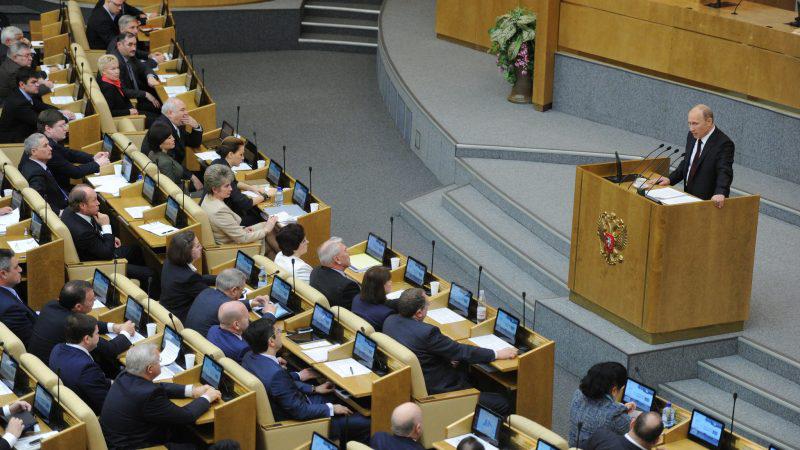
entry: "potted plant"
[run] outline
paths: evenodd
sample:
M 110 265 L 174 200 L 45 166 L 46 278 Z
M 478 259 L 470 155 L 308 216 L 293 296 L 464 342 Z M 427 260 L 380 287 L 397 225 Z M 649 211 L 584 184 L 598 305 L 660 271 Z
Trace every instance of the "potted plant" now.
M 491 45 L 489 52 L 497 57 L 497 65 L 505 79 L 513 85 L 512 91 L 508 98 L 509 101 L 516 103 L 531 103 L 533 62 L 536 26 L 536 14 L 526 8 L 518 7 L 497 18 L 495 26 L 489 30 Z

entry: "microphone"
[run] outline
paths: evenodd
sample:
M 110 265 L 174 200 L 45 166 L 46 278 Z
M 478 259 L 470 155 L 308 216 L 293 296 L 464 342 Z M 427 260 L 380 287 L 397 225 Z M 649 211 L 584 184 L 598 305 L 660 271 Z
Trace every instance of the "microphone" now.
M 236 119 L 235 134 L 238 138 L 239 134 L 239 125 L 240 111 L 240 107 L 241 106 L 237 105 L 236 110 Z
M 309 176 L 308 180 L 309 186 L 309 194 L 313 193 L 312 192 L 312 166 L 309 166 L 308 169 Z
M 654 158 L 650 160 L 650 163 L 644 168 L 648 169 L 652 166 L 653 162 L 657 160 L 657 159 L 664 151 L 662 151 Z M 638 187 L 637 191 L 639 195 L 643 195 L 644 190 L 645 192 L 644 183 Z M 681 151 L 680 150 L 679 148 L 675 148 L 674 151 L 667 156 L 668 158 L 677 153 Z M 657 185 L 657 183 L 653 183 L 653 185 L 649 188 L 651 188 L 656 185 Z M 664 150 L 666 151 L 671 149 L 671 147 L 666 147 L 668 148 Z
M 150 307 L 150 303 L 152 288 L 152 278 L 154 277 L 148 277 L 148 281 L 147 300 L 147 313 L 149 317 L 151 313 Z
M 170 311 L 168 314 L 171 322 L 173 326 L 174 331 L 177 332 L 178 332 L 177 327 L 174 321 L 174 317 L 172 313 Z
M 201 85 L 204 86 L 204 73 L 205 71 L 203 67 L 201 70 Z
M 736 12 L 738 8 L 741 4 L 743 1 L 744 0 L 739 0 L 736 5 L 732 13 L 730 14 L 734 15 L 738 15 L 738 13 Z
M 639 194 L 645 196 L 657 185 L 657 184 L 653 184 L 651 187 L 642 193 Z M 685 153 L 676 161 L 680 161 L 680 160 L 685 158 L 686 154 Z M 676 150 L 676 152 L 678 151 L 680 150 Z
M 429 273 L 430 271 L 431 276 L 433 276 L 433 272 L 434 256 L 436 241 L 432 239 L 431 244 L 431 259 Z
M 115 288 L 115 292 L 116 294 L 117 280 L 117 264 L 118 262 L 116 256 L 115 256 L 113 260 L 114 274 L 114 279 L 113 283 Z M 107 303 L 111 299 L 106 299 Z M 112 304 L 116 304 L 113 302 L 112 300 Z
M 481 278 L 483 267 L 479 265 L 478 272 L 477 286 L 476 295 L 479 295 L 480 290 Z
M 640 174 L 640 169 L 647 159 L 648 158 L 655 152 L 664 147 L 664 142 L 657 147 L 646 155 L 640 162 L 635 169 L 634 173 L 639 174 Z M 627 188 L 630 189 L 630 186 Z
M 392 249 L 393 247 L 393 223 L 394 219 L 393 216 L 390 216 L 390 237 L 389 248 Z
M 91 90 L 94 79 L 93 77 L 90 77 L 89 82 L 89 88 L 87 92 L 87 97 L 90 103 L 91 101 Z
M 80 73 L 81 79 L 84 73 L 84 64 L 83 60 L 80 64 Z
M 659 157 L 665 152 L 672 150 L 672 146 L 668 146 L 668 147 L 660 152 L 654 157 L 646 161 L 642 161 L 642 163 L 645 163 L 642 171 L 638 174 L 642 175 L 645 171 L 644 169 L 649 169 L 654 162 Z M 629 190 L 634 184 L 635 183 L 630 183 L 632 184 L 626 189 Z M 680 150 L 676 148 L 674 153 L 676 153 Z M 638 169 L 637 167 L 637 171 L 638 173 Z
M 286 157 L 286 147 L 287 146 L 283 145 L 283 168 L 284 172 L 287 172 Z
M 738 397 L 738 393 L 734 391 L 733 396 L 733 404 L 731 414 L 731 429 L 730 427 L 731 438 L 733 441 L 734 425 L 734 418 L 736 402 Z
M 580 436 L 583 425 L 583 422 L 578 422 L 577 425 L 577 433 L 575 447 L 576 447 L 580 448 L 581 444 L 580 440 Z
M 295 276 L 295 258 L 293 258 L 291 259 L 292 269 L 292 283 L 293 291 L 295 288 L 295 281 L 296 283 Z

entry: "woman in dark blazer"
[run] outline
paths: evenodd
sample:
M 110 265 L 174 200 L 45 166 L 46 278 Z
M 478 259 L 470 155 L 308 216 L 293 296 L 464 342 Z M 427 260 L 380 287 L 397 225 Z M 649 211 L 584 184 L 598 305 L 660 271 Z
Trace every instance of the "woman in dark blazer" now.
M 164 175 L 174 182 L 177 186 L 182 187 L 184 181 L 191 181 L 192 185 L 196 191 L 200 192 L 203 188 L 202 182 L 190 171 L 184 167 L 172 157 L 169 153 L 175 148 L 176 142 L 170 126 L 159 122 L 153 125 L 147 133 L 146 139 L 151 150 L 147 155 L 156 165 L 160 173 Z
M 392 287 L 391 278 L 389 269 L 383 266 L 375 266 L 366 271 L 363 279 L 361 292 L 354 297 L 352 305 L 352 312 L 359 316 L 371 324 L 376 331 L 382 331 L 383 322 L 390 315 L 396 312 L 391 306 L 387 305 L 386 294 L 390 292 Z
M 134 107 L 130 99 L 125 95 L 121 84 L 119 63 L 116 57 L 110 54 L 101 56 L 98 60 L 98 66 L 101 76 L 98 82 L 98 86 L 106 101 L 113 117 L 144 114 L 145 116 L 145 127 L 149 128 L 158 115 L 148 111 L 140 111 Z
M 168 310 L 182 321 L 184 321 L 193 302 L 199 293 L 216 282 L 216 276 L 210 275 L 200 275 L 191 263 L 202 256 L 202 247 L 192 231 L 184 231 L 176 235 L 171 241 L 167 251 L 167 257 L 162 270 L 160 303 Z

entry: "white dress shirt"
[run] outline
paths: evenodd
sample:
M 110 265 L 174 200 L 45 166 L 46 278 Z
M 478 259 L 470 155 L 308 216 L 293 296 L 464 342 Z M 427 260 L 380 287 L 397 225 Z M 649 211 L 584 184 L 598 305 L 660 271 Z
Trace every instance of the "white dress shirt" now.
M 275 257 L 274 262 L 280 267 L 290 273 L 292 272 L 292 260 L 295 261 L 294 269 L 295 277 L 298 279 L 308 283 L 310 282 L 310 275 L 313 268 L 301 259 L 295 256 L 286 256 L 280 251 Z

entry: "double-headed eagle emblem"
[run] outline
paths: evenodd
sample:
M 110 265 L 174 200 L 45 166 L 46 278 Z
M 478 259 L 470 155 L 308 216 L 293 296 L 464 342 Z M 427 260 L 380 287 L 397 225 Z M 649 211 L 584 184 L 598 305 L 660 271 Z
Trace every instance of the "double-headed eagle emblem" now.
M 612 265 L 623 262 L 624 258 L 621 251 L 624 250 L 628 242 L 626 223 L 614 213 L 603 212 L 598 219 L 597 224 L 597 234 L 601 243 L 601 255 L 604 257 L 607 264 Z

